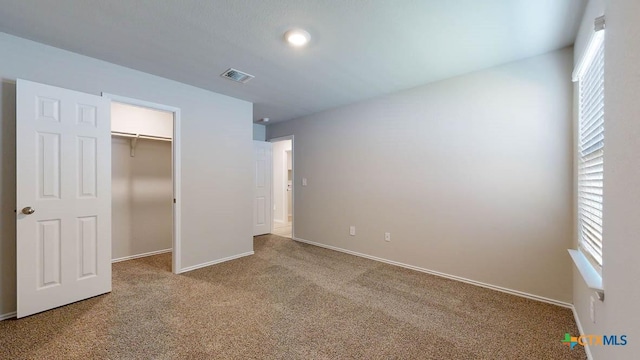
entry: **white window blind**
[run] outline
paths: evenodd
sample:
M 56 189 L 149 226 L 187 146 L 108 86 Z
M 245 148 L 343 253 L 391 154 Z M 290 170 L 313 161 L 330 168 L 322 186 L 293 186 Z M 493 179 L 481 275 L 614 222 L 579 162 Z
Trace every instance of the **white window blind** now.
M 579 84 L 579 134 L 578 147 L 579 157 L 578 180 L 578 212 L 579 242 L 582 249 L 598 266 L 602 268 L 603 220 L 604 142 L 605 137 L 604 120 L 604 40 L 594 43 L 588 61 L 583 65 L 578 78 Z

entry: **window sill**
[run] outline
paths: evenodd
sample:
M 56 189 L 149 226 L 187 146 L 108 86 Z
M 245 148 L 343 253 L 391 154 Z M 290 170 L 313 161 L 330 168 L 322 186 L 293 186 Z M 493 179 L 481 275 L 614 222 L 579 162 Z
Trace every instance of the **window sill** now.
M 578 250 L 570 249 L 568 251 L 573 260 L 576 267 L 579 271 L 585 282 L 588 287 L 593 290 L 597 293 L 599 299 L 602 301 L 604 300 L 604 289 L 602 283 L 602 278 L 601 276 L 582 253 Z

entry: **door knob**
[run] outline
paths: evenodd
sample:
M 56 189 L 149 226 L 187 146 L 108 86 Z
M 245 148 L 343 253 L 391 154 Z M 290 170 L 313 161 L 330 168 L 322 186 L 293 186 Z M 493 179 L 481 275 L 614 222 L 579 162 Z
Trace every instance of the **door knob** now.
M 26 207 L 22 209 L 22 213 L 27 215 L 31 215 L 32 214 L 35 212 L 35 209 L 31 207 Z

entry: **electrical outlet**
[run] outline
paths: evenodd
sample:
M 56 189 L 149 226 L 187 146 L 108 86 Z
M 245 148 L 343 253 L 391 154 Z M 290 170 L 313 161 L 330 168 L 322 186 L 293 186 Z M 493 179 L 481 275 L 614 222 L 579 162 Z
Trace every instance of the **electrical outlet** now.
M 351 236 L 355 236 L 356 235 L 356 231 L 355 226 L 350 226 L 349 232 Z
M 595 299 L 592 295 L 590 298 L 590 318 L 593 323 L 595 323 L 596 322 L 595 305 L 596 300 Z
M 302 178 L 302 186 L 307 186 L 307 178 Z
M 391 234 L 389 232 L 385 232 L 385 233 L 384 237 L 385 241 L 390 242 L 391 240 Z

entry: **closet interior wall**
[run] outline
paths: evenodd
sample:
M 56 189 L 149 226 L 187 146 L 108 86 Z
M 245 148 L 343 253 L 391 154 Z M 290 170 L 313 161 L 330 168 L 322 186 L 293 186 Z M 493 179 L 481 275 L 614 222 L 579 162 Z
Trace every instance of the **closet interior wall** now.
M 172 142 L 168 141 L 112 135 L 112 259 L 119 260 L 164 251 L 170 251 L 172 247 L 172 228 L 173 224 L 172 213 L 173 190 L 172 173 Z M 127 133 L 171 138 L 174 114 L 165 112 L 116 103 L 112 103 L 112 131 L 118 133 Z

